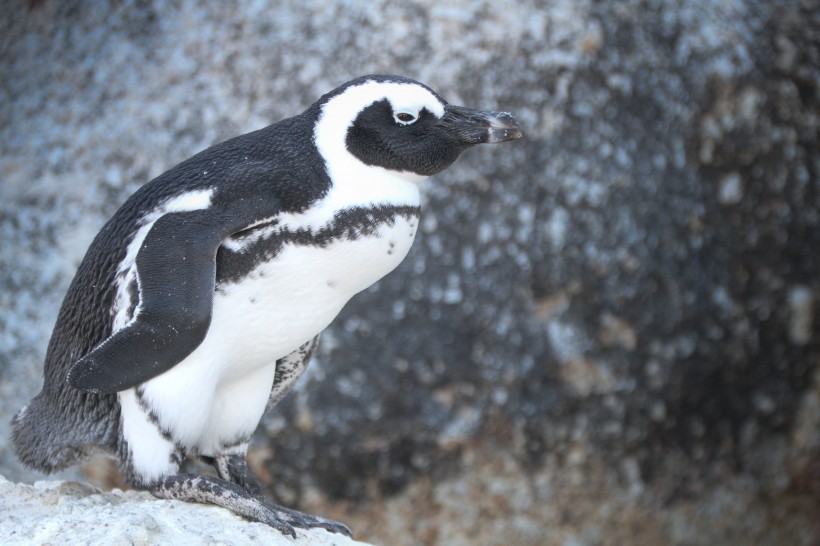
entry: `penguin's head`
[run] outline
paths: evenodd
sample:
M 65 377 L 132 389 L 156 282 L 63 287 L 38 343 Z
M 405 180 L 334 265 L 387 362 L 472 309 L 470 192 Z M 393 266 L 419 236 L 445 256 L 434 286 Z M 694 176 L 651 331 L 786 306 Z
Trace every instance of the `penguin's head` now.
M 412 180 L 417 180 L 440 172 L 452 164 L 464 150 L 478 143 L 496 143 L 519 138 L 523 135 L 517 123 L 511 114 L 478 110 L 449 104 L 427 86 L 404 76 L 364 76 L 347 83 L 322 97 L 317 104 L 320 110 L 314 133 L 314 141 L 328 164 L 343 164 L 352 158 L 368 166 L 382 168 Z

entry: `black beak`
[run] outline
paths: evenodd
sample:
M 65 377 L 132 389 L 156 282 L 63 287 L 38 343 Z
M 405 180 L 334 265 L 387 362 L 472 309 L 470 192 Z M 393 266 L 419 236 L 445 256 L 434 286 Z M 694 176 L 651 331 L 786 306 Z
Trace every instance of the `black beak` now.
M 482 143 L 498 143 L 521 138 L 523 135 L 517 122 L 511 114 L 504 112 L 483 111 L 459 106 L 445 105 L 445 115 L 441 119 L 441 123 L 447 132 L 462 144 L 471 145 Z

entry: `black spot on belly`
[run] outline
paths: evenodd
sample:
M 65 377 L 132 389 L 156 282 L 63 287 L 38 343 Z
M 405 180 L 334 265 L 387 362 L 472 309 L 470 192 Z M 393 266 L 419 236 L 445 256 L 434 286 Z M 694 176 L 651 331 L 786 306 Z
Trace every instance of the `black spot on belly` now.
M 319 229 L 304 228 L 296 230 L 290 230 L 275 220 L 247 229 L 235 235 L 232 240 L 237 243 L 249 242 L 242 250 L 236 251 L 224 246 L 219 248 L 216 256 L 217 268 L 217 291 L 222 286 L 239 282 L 261 263 L 273 260 L 285 245 L 325 247 L 331 243 L 340 240 L 354 240 L 374 235 L 382 225 L 394 225 L 398 217 L 412 221 L 419 217 L 420 210 L 418 206 L 379 206 L 370 208 L 366 207 L 354 207 L 337 212 L 332 221 Z M 270 229 L 270 233 L 260 236 L 260 230 Z M 392 245 L 387 254 L 392 254 Z M 417 222 L 410 222 L 414 227 Z M 415 234 L 412 229 L 411 237 Z

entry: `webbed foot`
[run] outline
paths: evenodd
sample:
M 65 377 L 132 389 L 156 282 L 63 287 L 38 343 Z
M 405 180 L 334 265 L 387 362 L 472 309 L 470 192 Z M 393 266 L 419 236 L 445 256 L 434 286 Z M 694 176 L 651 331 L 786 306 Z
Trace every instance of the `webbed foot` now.
M 330 532 L 342 534 L 352 538 L 352 531 L 345 525 L 336 521 L 304 513 L 276 505 L 263 497 L 257 496 L 256 498 L 277 513 L 286 515 L 289 520 L 290 525 L 301 529 L 318 528 L 323 528 Z

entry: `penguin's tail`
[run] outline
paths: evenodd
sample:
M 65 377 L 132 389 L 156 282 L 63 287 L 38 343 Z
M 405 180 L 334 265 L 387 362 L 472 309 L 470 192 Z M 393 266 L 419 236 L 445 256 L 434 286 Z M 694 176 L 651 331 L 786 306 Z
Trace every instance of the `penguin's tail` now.
M 50 474 L 83 461 L 98 449 L 103 442 L 90 438 L 79 430 L 76 423 L 66 422 L 60 411 L 55 411 L 41 393 L 15 414 L 11 422 L 12 428 L 11 437 L 14 448 L 21 462 L 31 468 Z

